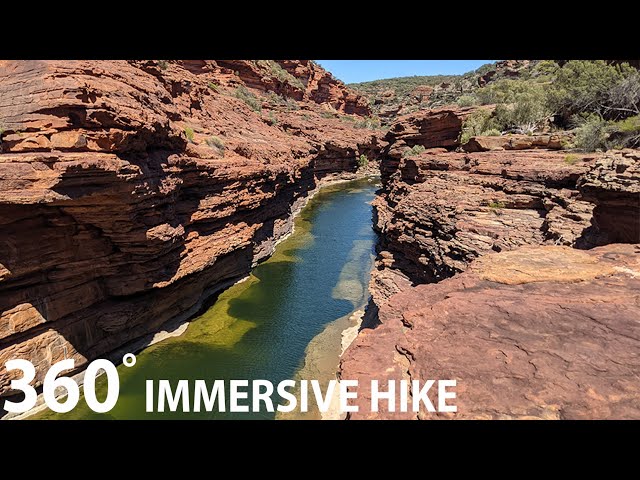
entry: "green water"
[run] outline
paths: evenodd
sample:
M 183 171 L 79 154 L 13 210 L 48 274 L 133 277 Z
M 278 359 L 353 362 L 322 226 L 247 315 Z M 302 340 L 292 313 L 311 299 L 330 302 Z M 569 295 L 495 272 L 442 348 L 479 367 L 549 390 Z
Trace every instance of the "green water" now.
M 295 233 L 279 245 L 270 259 L 256 267 L 248 279 L 224 291 L 206 312 L 191 322 L 185 334 L 154 345 L 137 354 L 137 364 L 130 368 L 119 365 L 120 393 L 118 404 L 107 414 L 98 414 L 91 411 L 82 398 L 74 410 L 65 415 L 46 411 L 35 418 L 99 419 L 178 418 L 196 419 L 273 418 L 274 414 L 265 411 L 256 413 L 230 413 L 216 412 L 185 413 L 179 412 L 145 413 L 145 379 L 169 379 L 173 387 L 179 379 L 212 381 L 218 379 L 267 379 L 275 384 L 281 380 L 293 378 L 303 362 L 306 346 L 327 324 L 348 314 L 366 303 L 369 274 L 372 266 L 375 235 L 371 227 L 371 202 L 376 187 L 373 179 L 364 179 L 323 188 L 309 203 L 295 221 Z M 105 376 L 98 378 L 96 391 L 99 401 L 106 397 L 106 380 Z M 273 395 L 274 404 L 280 397 Z

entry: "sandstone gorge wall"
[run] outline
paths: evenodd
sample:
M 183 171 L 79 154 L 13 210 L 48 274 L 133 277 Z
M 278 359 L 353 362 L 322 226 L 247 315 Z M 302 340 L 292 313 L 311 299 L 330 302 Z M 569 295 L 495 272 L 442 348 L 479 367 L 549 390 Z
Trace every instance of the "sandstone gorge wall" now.
M 258 61 L 236 60 L 218 60 L 217 65 L 222 68 L 221 73 L 228 75 L 235 73 L 245 85 L 263 91 L 270 91 L 300 100 L 308 101 L 327 106 L 336 111 L 348 114 L 370 115 L 371 111 L 367 100 L 362 96 L 349 89 L 340 81 L 313 61 L 305 60 Z M 298 81 L 288 81 L 284 74 L 277 68 L 282 68 Z
M 454 150 L 466 109 L 447 108 L 401 116 L 389 131 L 381 166 L 383 189 L 375 201 L 375 225 L 381 234 L 379 253 L 370 283 L 371 298 L 363 329 L 341 359 L 340 377 L 359 380 L 358 412 L 349 418 L 436 418 L 422 406 L 420 412 L 396 413 L 370 411 L 370 380 L 400 380 L 457 379 L 458 413 L 440 415 L 456 418 L 640 418 L 640 365 L 635 354 L 640 348 L 640 283 L 640 154 L 632 150 L 585 155 L 540 148 L 550 139 L 516 139 L 532 149 L 492 149 L 467 153 Z M 409 148 L 417 144 L 428 148 L 416 156 Z
M 194 312 L 206 294 L 246 274 L 255 263 L 271 253 L 275 241 L 291 229 L 291 213 L 317 185 L 320 179 L 355 172 L 357 155 L 377 149 L 376 136 L 336 119 L 324 118 L 312 94 L 305 92 L 297 98 L 304 101 L 285 107 L 258 95 L 263 110 L 257 113 L 234 95 L 234 87 L 245 84 L 256 92 L 271 90 L 284 95 L 290 92 L 273 78 L 251 78 L 246 62 L 185 61 L 181 62 L 127 61 L 1 61 L 0 66 L 0 118 L 1 126 L 0 186 L 0 366 L 9 358 L 27 358 L 36 365 L 38 384 L 49 365 L 64 358 L 75 358 L 77 367 L 159 327 L 172 318 Z M 337 84 L 326 99 L 347 112 L 358 98 Z M 10 375 L 0 370 L 0 394 L 7 393 Z

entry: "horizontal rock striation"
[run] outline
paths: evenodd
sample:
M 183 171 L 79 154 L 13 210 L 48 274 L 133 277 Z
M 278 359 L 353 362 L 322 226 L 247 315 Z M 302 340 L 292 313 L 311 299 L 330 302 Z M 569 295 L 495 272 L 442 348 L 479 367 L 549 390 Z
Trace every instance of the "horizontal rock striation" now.
M 471 152 L 453 151 L 456 125 L 451 108 L 446 115 L 428 113 L 409 122 L 401 118 L 389 131 L 381 165 L 383 188 L 374 202 L 374 224 L 381 234 L 377 260 L 370 284 L 371 298 L 361 332 L 341 358 L 340 378 L 359 381 L 358 412 L 349 414 L 352 419 L 507 418 L 578 419 L 597 418 L 640 418 L 639 364 L 635 353 L 640 347 L 638 325 L 640 290 L 640 206 L 638 169 L 640 160 L 637 150 L 613 151 L 603 154 L 569 154 L 555 150 L 561 139 L 520 137 L 498 145 L 486 145 Z M 371 381 L 456 379 L 457 414 L 435 414 L 422 407 L 419 412 L 389 413 L 384 401 L 379 413 L 370 411 Z M 406 138 L 427 150 L 412 149 Z
M 554 244 L 586 247 L 607 243 L 607 235 L 592 226 L 593 204 L 582 199 L 576 187 L 577 180 L 595 164 L 593 156 L 579 156 L 574 164 L 564 162 L 565 154 L 535 150 L 518 152 L 442 153 L 428 151 L 416 156 L 403 158 L 384 192 L 375 201 L 377 215 L 376 226 L 382 234 L 382 249 L 390 251 L 394 263 L 419 283 L 437 281 L 464 270 L 473 259 L 490 252 L 508 250 L 524 245 Z
M 513 135 L 491 136 L 475 136 L 470 138 L 466 144 L 462 145 L 462 149 L 467 152 L 476 152 L 496 150 L 515 150 L 544 149 L 559 150 L 571 143 L 572 135 L 567 132 L 543 135 Z
M 640 419 L 640 362 L 637 355 L 640 339 L 638 293 L 640 289 L 640 247 L 621 244 L 600 247 L 587 251 L 555 246 L 521 248 L 513 251 L 487 255 L 465 272 L 436 284 L 418 285 L 395 295 L 379 308 L 379 327 L 361 331 L 341 359 L 341 378 L 359 381 L 357 403 L 360 412 L 350 414 L 351 419 L 424 419 L 445 418 L 468 419 Z M 386 380 L 413 380 L 456 379 L 456 399 L 447 402 L 457 406 L 457 413 L 434 413 L 421 406 L 419 412 L 390 413 L 384 400 L 379 412 L 371 412 L 371 382 L 374 378 L 386 386 Z M 437 405 L 434 386 L 430 399 Z
M 253 265 L 271 253 L 276 241 L 291 230 L 291 215 L 324 179 L 355 175 L 358 155 L 378 150 L 378 137 L 369 130 L 352 128 L 348 123 L 321 115 L 323 107 L 309 100 L 274 103 L 257 88 L 251 93 L 262 108 L 258 111 L 235 94 L 237 85 L 243 85 L 244 61 L 234 64 L 210 61 L 41 61 L 4 62 L 0 62 L 0 117 L 2 124 L 0 169 L 0 365 L 10 358 L 26 358 L 36 365 L 38 385 L 50 364 L 65 358 L 74 358 L 78 367 L 158 328 L 165 322 L 195 312 L 205 296 L 248 273 Z M 0 369 L 0 394 L 6 394 L 11 376 Z M 273 86 L 283 95 L 287 91 L 267 77 L 264 91 Z M 338 85 L 333 91 L 344 99 L 353 95 Z
M 640 243 L 640 152 L 636 150 L 625 150 L 599 159 L 594 168 L 581 178 L 578 183 L 578 188 L 584 198 L 595 203 L 594 216 L 594 222 L 600 230 L 607 231 L 611 241 L 627 243 Z

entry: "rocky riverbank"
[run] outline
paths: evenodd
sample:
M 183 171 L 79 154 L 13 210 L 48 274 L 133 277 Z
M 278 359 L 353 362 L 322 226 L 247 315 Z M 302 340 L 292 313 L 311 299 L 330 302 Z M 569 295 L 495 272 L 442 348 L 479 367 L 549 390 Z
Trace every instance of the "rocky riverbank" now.
M 0 216 L 2 249 L 0 255 L 0 364 L 18 355 L 35 363 L 39 385 L 48 366 L 64 358 L 73 358 L 79 370 L 93 358 L 104 356 L 136 338 L 158 331 L 167 322 L 196 308 L 206 294 L 245 275 L 254 265 L 271 253 L 276 242 L 292 230 L 292 214 L 324 180 L 343 176 L 354 177 L 361 154 L 374 160 L 378 139 L 375 131 L 355 128 L 354 123 L 341 120 L 342 113 L 367 114 L 366 103 L 314 64 L 289 62 L 285 65 L 244 61 L 231 62 L 155 61 L 6 61 L 0 62 L 0 116 L 3 128 L 0 161 Z M 0 371 L 0 394 L 7 392 L 11 375 Z
M 359 411 L 349 418 L 436 418 L 424 409 L 417 413 L 369 412 L 370 379 L 457 379 L 458 413 L 445 415 L 454 418 L 640 418 L 640 365 L 634 353 L 640 346 L 640 303 L 640 153 L 636 150 L 613 151 L 602 154 L 569 154 L 546 148 L 511 150 L 500 147 L 488 151 L 468 153 L 456 150 L 460 120 L 469 110 L 452 108 L 412 114 L 398 119 L 384 139 L 389 143 L 382 157 L 383 190 L 374 203 L 381 240 L 370 286 L 371 296 L 363 329 L 341 359 L 340 378 L 359 380 Z M 543 144 L 534 138 L 524 143 Z M 427 148 L 417 154 L 415 145 Z

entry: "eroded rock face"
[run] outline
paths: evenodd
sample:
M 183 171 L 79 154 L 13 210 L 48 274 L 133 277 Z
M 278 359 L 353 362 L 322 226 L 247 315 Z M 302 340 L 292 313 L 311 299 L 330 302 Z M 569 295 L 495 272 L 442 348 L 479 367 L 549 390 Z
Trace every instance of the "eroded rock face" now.
M 462 149 L 467 152 L 476 152 L 496 150 L 516 150 L 543 149 L 560 150 L 570 143 L 572 136 L 570 133 L 562 133 L 543 135 L 514 135 L 492 136 L 479 136 L 471 137 L 468 142 L 462 145 Z
M 609 242 L 608 235 L 592 226 L 593 204 L 582 199 L 576 188 L 577 180 L 595 164 L 594 155 L 576 155 L 575 162 L 567 163 L 565 153 L 532 150 L 517 152 L 499 152 L 461 153 L 436 151 L 402 159 L 397 169 L 386 183 L 386 189 L 374 202 L 377 214 L 376 225 L 382 235 L 381 249 L 388 251 L 386 264 L 402 270 L 418 283 L 437 281 L 462 271 L 476 258 L 490 252 L 510 250 L 519 246 L 549 244 L 588 247 Z
M 168 320 L 193 313 L 205 295 L 246 274 L 253 264 L 271 253 L 274 243 L 291 229 L 291 213 L 322 180 L 337 175 L 353 176 L 359 154 L 372 154 L 379 149 L 379 136 L 335 118 L 323 118 L 321 106 L 309 100 L 286 104 L 259 93 L 272 87 L 284 96 L 289 90 L 269 76 L 253 92 L 260 112 L 237 97 L 235 88 L 249 78 L 247 63 L 221 64 L 214 61 L 131 62 L 121 61 L 0 61 L 0 114 L 3 124 L 0 166 L 0 365 L 10 358 L 25 358 L 36 364 L 38 385 L 49 365 L 63 358 L 75 358 L 77 367 L 159 327 Z M 7 392 L 10 376 L 0 369 L 0 394 Z M 331 92 L 343 90 L 343 110 L 351 93 L 338 84 Z
M 388 140 L 397 143 L 402 143 L 408 146 L 420 145 L 426 148 L 441 147 L 454 147 L 459 145 L 459 137 L 464 119 L 478 108 L 476 107 L 461 108 L 457 107 L 444 107 L 425 111 L 420 111 L 400 117 L 392 124 L 387 135 Z
M 296 77 L 302 79 L 304 86 L 304 98 L 320 104 L 327 104 L 336 110 L 347 114 L 370 115 L 371 111 L 369 104 L 365 97 L 347 88 L 344 83 L 334 77 L 331 73 L 326 71 L 314 62 L 307 60 L 282 60 L 278 62 L 289 72 Z
M 453 106 L 435 109 L 418 111 L 398 118 L 391 126 L 384 139 L 388 143 L 383 152 L 385 160 L 381 165 L 381 173 L 383 180 L 396 171 L 402 158 L 413 153 L 414 146 L 432 151 L 429 153 L 442 153 L 454 149 L 459 146 L 459 140 L 464 120 L 478 108 L 492 109 L 492 106 L 461 108 Z
M 640 347 L 640 246 L 617 244 L 585 251 L 556 246 L 518 248 L 513 251 L 487 255 L 465 272 L 438 283 L 405 288 L 381 306 L 378 314 L 381 325 L 374 329 L 363 329 L 341 360 L 341 379 L 359 380 L 358 398 L 359 412 L 349 414 L 352 419 L 430 418 L 520 419 L 640 419 L 640 362 L 637 355 Z M 456 379 L 456 413 L 431 413 L 422 405 L 419 412 L 389 413 L 383 401 L 380 412 L 370 412 L 370 382 L 373 378 L 385 385 L 388 379 L 403 380 Z
M 418 143 L 431 148 L 416 155 L 402 137 L 403 128 L 391 129 L 381 166 L 383 189 L 374 201 L 375 225 L 381 233 L 378 255 L 370 283 L 371 298 L 363 324 L 364 328 L 341 359 L 340 378 L 359 381 L 358 398 L 359 411 L 349 418 L 561 418 L 640 418 L 640 386 L 636 380 L 640 366 L 635 354 L 639 346 L 638 323 L 640 291 L 640 219 L 639 176 L 640 155 L 634 150 L 590 155 L 555 151 L 563 139 L 552 137 L 495 137 L 497 143 L 482 143 L 490 137 L 480 137 L 473 152 L 452 151 L 451 141 L 458 127 L 452 122 L 448 135 L 427 136 Z M 384 402 L 379 412 L 370 412 L 370 385 L 373 378 L 384 383 L 386 379 L 403 380 L 456 379 L 458 413 L 437 415 L 422 408 L 419 412 L 389 413 Z M 430 130 L 441 130 L 442 119 L 434 117 Z
M 628 150 L 609 154 L 597 162 L 595 168 L 591 170 L 580 179 L 578 187 L 583 197 L 595 203 L 594 220 L 599 229 L 606 231 L 612 240 L 617 242 L 640 243 L 640 151 Z

